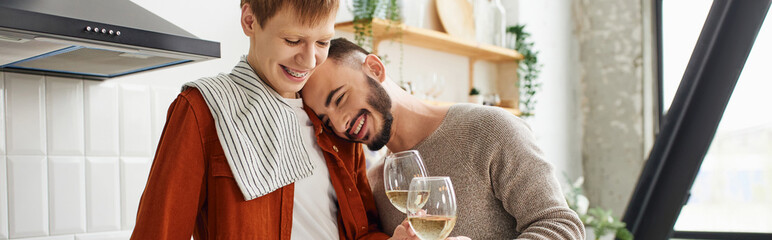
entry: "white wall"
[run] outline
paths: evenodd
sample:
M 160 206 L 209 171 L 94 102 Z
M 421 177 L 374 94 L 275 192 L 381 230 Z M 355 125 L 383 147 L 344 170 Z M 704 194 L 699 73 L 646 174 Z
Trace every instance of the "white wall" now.
M 509 20 L 507 25 L 513 25 L 519 22 L 526 25 L 526 31 L 530 32 L 534 47 L 539 53 L 539 61 L 543 66 L 539 79 L 542 83 L 542 87 L 536 96 L 535 116 L 528 120 L 536 136 L 538 145 L 544 150 L 545 157 L 556 166 L 557 177 L 561 184 L 565 183 L 564 172 L 572 179 L 583 175 L 581 156 L 581 119 L 579 109 L 579 72 L 576 66 L 579 60 L 577 47 L 578 43 L 574 34 L 574 22 L 572 10 L 572 0 L 560 0 L 558 1 L 501 1 L 510 9 L 518 9 L 519 16 Z

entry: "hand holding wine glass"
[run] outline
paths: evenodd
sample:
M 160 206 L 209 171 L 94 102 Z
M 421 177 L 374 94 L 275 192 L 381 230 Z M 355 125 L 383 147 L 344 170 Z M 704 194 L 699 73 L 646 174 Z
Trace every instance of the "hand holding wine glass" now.
M 417 177 L 412 180 L 408 191 L 407 204 L 406 208 L 407 210 L 409 224 L 418 237 L 423 240 L 434 240 L 445 239 L 451 232 L 455 225 L 456 219 L 456 200 L 454 190 L 451 181 L 449 177 Z
M 393 236 L 388 240 L 421 240 L 411 228 L 408 222 L 407 217 L 401 224 L 397 226 L 393 233 Z M 449 237 L 444 240 L 472 240 L 468 237 L 464 236 L 457 236 L 455 237 Z
M 406 207 L 408 192 L 411 181 L 414 177 L 427 177 L 428 175 L 418 151 L 414 150 L 410 150 L 391 154 L 385 159 L 384 166 L 384 187 L 386 195 L 391 203 L 401 212 L 406 213 Z

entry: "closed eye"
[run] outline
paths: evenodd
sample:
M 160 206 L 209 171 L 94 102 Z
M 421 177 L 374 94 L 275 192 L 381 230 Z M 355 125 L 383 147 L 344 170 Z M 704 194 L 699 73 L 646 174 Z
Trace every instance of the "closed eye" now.
M 335 102 L 336 106 L 339 106 L 341 101 L 342 101 L 343 97 L 347 94 L 345 92 L 339 96 L 336 100 Z
M 293 46 L 298 45 L 300 42 L 300 40 L 296 40 L 294 41 L 287 39 L 285 39 L 285 41 L 288 45 Z

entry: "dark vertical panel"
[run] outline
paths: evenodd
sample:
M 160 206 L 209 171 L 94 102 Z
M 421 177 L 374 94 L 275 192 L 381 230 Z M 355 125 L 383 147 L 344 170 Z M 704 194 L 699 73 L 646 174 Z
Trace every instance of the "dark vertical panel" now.
M 655 34 L 656 42 L 656 51 L 657 55 L 656 57 L 658 60 L 656 64 L 657 77 L 658 83 L 657 87 L 658 91 L 658 95 L 657 103 L 659 116 L 658 121 L 658 127 L 654 132 L 658 134 L 662 125 L 661 125 L 664 121 L 664 105 L 662 97 L 664 94 L 663 86 L 664 82 L 663 65 L 663 36 L 662 32 L 663 28 L 662 26 L 663 22 L 662 18 L 663 0 L 653 0 L 654 8 L 654 16 L 653 21 L 656 28 Z
M 636 239 L 667 239 L 672 235 L 673 227 L 708 149 L 733 90 L 772 1 L 772 0 L 715 0 L 709 13 L 686 70 L 667 115 L 663 119 L 662 126 L 636 187 L 623 219 Z

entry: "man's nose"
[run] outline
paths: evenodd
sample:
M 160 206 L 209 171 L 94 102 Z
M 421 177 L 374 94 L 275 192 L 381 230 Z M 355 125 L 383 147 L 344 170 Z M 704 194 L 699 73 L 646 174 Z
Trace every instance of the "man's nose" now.
M 331 116 L 330 119 L 332 123 L 334 130 L 341 133 L 345 133 L 347 131 L 349 123 L 348 117 L 342 116 L 337 117 Z
M 299 54 L 298 55 L 297 54 L 295 59 L 298 64 L 306 70 L 314 68 L 316 65 L 316 60 L 317 50 L 313 43 L 309 44 L 306 44 Z

